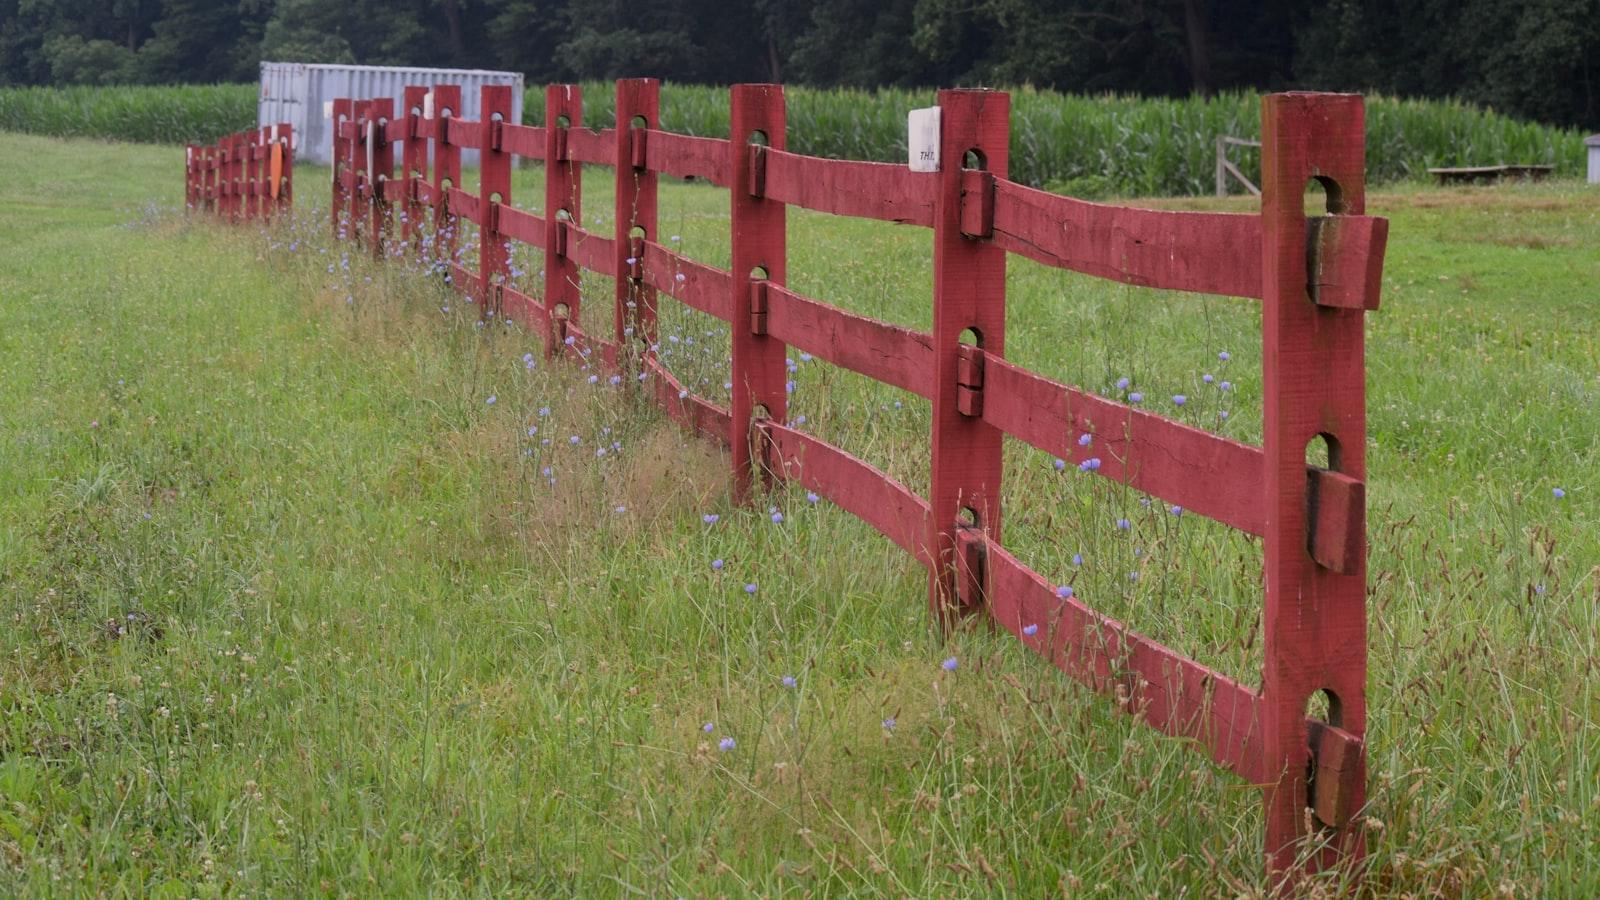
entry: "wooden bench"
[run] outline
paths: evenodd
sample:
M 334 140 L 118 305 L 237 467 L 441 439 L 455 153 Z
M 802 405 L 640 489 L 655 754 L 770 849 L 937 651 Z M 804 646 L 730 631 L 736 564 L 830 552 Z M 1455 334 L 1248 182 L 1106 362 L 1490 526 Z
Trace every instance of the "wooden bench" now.
M 1505 165 L 1493 166 L 1429 168 L 1429 173 L 1435 176 L 1441 185 L 1457 183 L 1498 182 L 1505 180 L 1543 180 L 1554 170 L 1552 165 Z

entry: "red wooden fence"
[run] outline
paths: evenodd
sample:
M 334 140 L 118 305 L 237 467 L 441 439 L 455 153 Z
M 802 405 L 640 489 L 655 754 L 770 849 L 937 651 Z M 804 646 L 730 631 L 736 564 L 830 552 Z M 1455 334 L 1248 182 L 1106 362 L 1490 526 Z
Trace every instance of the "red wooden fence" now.
M 617 83 L 616 122 L 596 132 L 584 127 L 578 86 L 548 87 L 545 126 L 511 125 L 505 88 L 483 87 L 484 121 L 460 120 L 458 88 L 409 89 L 398 115 L 387 100 L 337 100 L 332 225 L 385 253 L 395 205 L 405 207 L 408 241 L 432 209 L 435 259 L 482 309 L 522 321 L 544 336 L 546 352 L 637 375 L 672 418 L 729 446 L 736 494 L 746 496 L 754 477 L 797 481 L 872 525 L 928 567 L 930 605 L 941 621 L 980 610 L 1072 677 L 1123 701 L 1158 730 L 1194 741 L 1218 763 L 1265 789 L 1267 858 L 1274 885 L 1361 855 L 1366 678 L 1363 316 L 1377 305 L 1388 223 L 1363 214 L 1364 105 L 1357 95 L 1279 94 L 1263 98 L 1263 200 L 1260 215 L 1156 211 L 1089 203 L 1007 181 L 1009 97 L 990 91 L 942 90 L 941 171 L 921 174 L 899 165 L 814 158 L 786 151 L 784 90 L 778 85 L 735 85 L 728 140 L 660 131 L 658 82 L 632 78 Z M 1007 435 L 1071 462 L 1101 459 L 1094 472 L 1265 540 L 1265 663 L 1259 689 L 1239 683 L 1093 610 L 1014 558 L 1001 544 L 1001 446 Z M 1265 441 L 1248 446 L 1036 375 L 1005 360 L 1005 265 L 1008 254 L 1132 285 L 1256 298 L 1263 302 Z M 789 206 L 930 227 L 934 244 L 933 332 L 903 329 L 809 299 L 785 287 L 785 210 Z M 845 451 L 786 424 L 784 359 L 789 346 L 930 399 L 933 405 L 931 484 L 926 498 Z M 658 362 L 653 351 L 657 299 L 664 294 L 732 325 L 732 401 L 726 409 L 692 393 Z M 731 190 L 732 270 L 715 268 L 673 253 L 656 234 L 656 175 L 703 178 Z M 584 230 L 577 177 L 583 164 L 612 166 L 616 175 L 615 238 Z M 541 160 L 547 167 L 543 217 L 510 206 L 512 156 Z M 506 282 L 506 240 L 544 248 L 543 296 L 527 295 Z M 617 279 L 609 328 L 580 308 L 577 284 L 585 268 Z M 459 267 L 450 253 L 461 219 L 480 228 L 480 270 Z M 459 189 L 461 148 L 479 149 L 484 164 L 477 194 Z M 1328 215 L 1307 217 L 1301 204 L 1312 178 L 1326 187 Z M 1327 468 L 1307 464 L 1308 444 L 1328 445 Z M 1308 717 L 1308 702 L 1325 693 L 1327 720 Z M 393 173 L 395 142 L 403 144 L 403 172 Z M 1093 453 L 1073 437 L 1095 432 Z
M 287 123 L 234 133 L 221 139 L 213 146 L 189 144 L 186 148 L 186 207 L 215 212 L 233 221 L 259 217 L 270 220 L 276 211 L 288 209 L 292 204 L 293 176 L 292 126 Z

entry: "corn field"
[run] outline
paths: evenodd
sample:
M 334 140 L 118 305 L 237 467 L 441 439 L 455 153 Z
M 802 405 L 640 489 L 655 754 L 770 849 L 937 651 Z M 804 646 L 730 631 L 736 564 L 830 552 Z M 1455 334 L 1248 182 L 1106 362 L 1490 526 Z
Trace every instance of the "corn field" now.
M 1070 95 L 1021 87 L 1013 91 L 1011 177 L 1016 181 L 1086 197 L 1206 194 L 1212 191 L 1216 136 L 1255 137 L 1259 134 L 1259 94 L 1233 91 L 1208 99 Z M 145 87 L 0 88 L 0 130 L 153 143 L 211 142 L 221 135 L 252 126 L 255 120 L 256 86 L 247 84 Z M 1367 161 L 1370 182 L 1388 182 L 1422 177 L 1430 165 L 1555 164 L 1558 176 L 1576 177 L 1584 164 L 1580 133 L 1517 120 L 1456 100 L 1405 100 L 1371 95 L 1368 100 Z M 788 92 L 789 149 L 829 157 L 893 161 L 905 159 L 906 111 L 935 102 L 933 90 L 791 88 Z M 668 85 L 663 92 L 662 127 L 695 135 L 724 136 L 729 128 L 726 88 Z M 587 122 L 610 122 L 613 91 L 608 83 L 585 83 Z M 525 122 L 543 121 L 543 93 L 535 87 L 526 92 Z M 1233 159 L 1252 177 L 1260 165 L 1254 150 L 1235 148 Z

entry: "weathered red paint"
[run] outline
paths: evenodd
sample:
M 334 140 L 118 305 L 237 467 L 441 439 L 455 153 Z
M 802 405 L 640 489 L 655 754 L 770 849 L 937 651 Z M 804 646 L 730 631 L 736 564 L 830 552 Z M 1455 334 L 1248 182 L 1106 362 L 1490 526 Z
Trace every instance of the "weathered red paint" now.
M 730 117 L 731 222 L 732 238 L 730 293 L 732 368 L 731 417 L 733 430 L 730 434 L 734 496 L 740 502 L 749 500 L 752 484 L 752 424 L 760 417 L 783 423 L 786 419 L 786 376 L 784 344 L 772 336 L 751 331 L 751 282 L 760 280 L 779 287 L 786 283 L 786 212 L 783 203 L 761 196 L 757 163 L 762 146 L 783 150 L 786 138 L 786 114 L 784 94 L 781 85 L 743 84 L 732 86 Z
M 1340 307 L 1318 306 L 1310 294 L 1308 267 L 1308 227 L 1302 204 L 1308 182 L 1315 177 L 1326 186 L 1330 215 L 1359 216 L 1364 212 L 1364 106 L 1359 95 L 1275 94 L 1263 98 L 1262 164 L 1264 433 L 1265 581 L 1263 700 L 1263 750 L 1266 779 L 1266 850 L 1272 872 L 1289 884 L 1303 851 L 1309 867 L 1320 868 L 1363 852 L 1362 828 L 1318 821 L 1308 834 L 1312 787 L 1306 775 L 1311 762 L 1305 718 L 1308 702 L 1317 691 L 1329 692 L 1333 725 L 1360 739 L 1365 731 L 1366 644 L 1364 532 L 1336 555 L 1343 572 L 1320 565 L 1308 550 L 1309 516 L 1306 447 L 1321 434 L 1327 439 L 1331 469 L 1359 483 L 1365 481 L 1364 301 Z M 1353 810 L 1363 805 L 1360 751 L 1349 762 L 1357 771 L 1341 794 L 1340 805 Z M 1346 509 L 1361 505 L 1354 496 L 1341 505 Z
M 926 545 L 933 555 L 923 560 L 930 568 L 929 606 L 941 622 L 949 623 L 963 606 L 972 607 L 980 598 L 958 596 L 955 569 L 956 537 L 964 512 L 972 525 L 999 541 L 1001 536 L 1001 505 L 1002 433 L 979 417 L 964 413 L 958 405 L 962 385 L 957 371 L 964 333 L 971 329 L 983 357 L 1004 358 L 1006 251 L 990 242 L 973 241 L 961 233 L 962 171 L 969 151 L 979 157 L 980 167 L 1002 179 L 1008 172 L 1009 96 L 1001 92 L 945 89 L 938 94 L 942 121 L 940 141 L 941 169 L 937 174 L 934 226 L 932 453 L 930 490 L 931 532 Z
M 567 131 L 566 158 L 576 163 L 613 166 L 616 159 L 616 138 L 613 129 L 603 129 L 596 131 L 580 126 L 574 126 Z
M 550 330 L 545 336 L 546 356 L 553 357 L 559 353 L 565 337 L 565 322 L 580 322 L 580 277 L 578 265 L 567 254 L 566 227 L 581 222 L 581 166 L 569 159 L 567 148 L 570 133 L 582 124 L 582 93 L 579 85 L 551 85 L 546 88 L 545 159 L 545 178 L 544 305 L 549 314 Z
M 480 315 L 487 317 L 499 314 L 499 293 L 510 277 L 508 243 L 499 228 L 499 212 L 502 205 L 511 205 L 511 171 L 512 155 L 502 148 L 500 138 L 504 125 L 510 122 L 512 114 L 512 88 L 508 85 L 483 85 L 481 89 L 480 106 L 484 139 L 480 155 L 479 192 L 480 207 L 479 252 L 480 275 L 479 280 Z
M 774 149 L 765 152 L 765 195 L 785 203 L 827 213 L 926 226 L 934 224 L 937 177 L 934 173 L 911 172 L 904 165 L 829 159 L 801 155 Z
M 437 85 L 433 87 L 431 143 L 433 161 L 432 192 L 435 259 L 454 263 L 460 228 L 459 221 L 449 210 L 448 191 L 461 185 L 461 151 L 447 140 L 455 116 L 461 109 L 460 85 Z
M 549 159 L 545 218 L 441 185 L 415 193 L 441 217 L 460 215 L 514 239 L 546 246 L 545 303 L 508 287 L 503 311 L 546 335 L 548 349 L 612 374 L 627 361 L 628 300 L 654 290 L 732 325 L 735 391 L 728 410 L 693 394 L 647 352 L 638 357 L 650 393 L 676 422 L 731 446 L 737 495 L 748 497 L 752 461 L 771 477 L 797 480 L 868 523 L 930 567 L 930 600 L 940 617 L 982 600 L 993 619 L 1069 675 L 1106 694 L 1165 733 L 1193 740 L 1221 765 L 1266 788 L 1267 852 L 1275 889 L 1292 886 L 1296 866 L 1329 867 L 1362 852 L 1358 816 L 1364 792 L 1365 542 L 1363 311 L 1376 308 L 1388 223 L 1362 214 L 1364 124 L 1359 97 L 1277 94 L 1264 100 L 1262 215 L 1160 212 L 1088 203 L 1022 187 L 1005 179 L 1008 99 L 990 91 L 941 91 L 943 172 L 917 176 L 897 166 L 825 160 L 785 153 L 782 88 L 747 84 L 733 89 L 731 139 L 692 138 L 658 130 L 655 82 L 619 81 L 616 126 L 596 133 L 582 129 L 577 88 L 548 89 L 551 124 L 540 129 L 467 123 L 437 129 L 436 153 L 467 145 L 510 156 L 518 147 Z M 1097 473 L 1266 540 L 1266 663 L 1259 692 L 1180 655 L 1057 589 L 1004 550 L 999 529 L 1000 444 L 1005 433 L 1075 463 L 1098 457 Z M 1262 299 L 1267 441 L 1256 448 L 1039 376 L 1003 359 L 1005 252 L 1128 284 Z M 934 227 L 934 332 L 896 327 L 806 298 L 784 287 L 784 208 L 788 205 Z M 784 348 L 789 345 L 933 401 L 932 486 L 926 500 L 859 458 L 784 424 Z M 654 172 L 727 184 L 732 194 L 733 263 L 730 272 L 676 255 L 654 233 Z M 619 164 L 614 239 L 578 226 L 577 163 Z M 575 286 L 580 268 L 619 276 L 611 340 L 597 340 L 578 325 Z M 1327 180 L 1336 216 L 1307 222 L 1301 210 L 1303 188 L 1312 176 Z M 1332 723 L 1307 718 L 1306 700 L 1321 689 L 1338 696 Z M 1319 434 L 1331 441 L 1329 469 L 1307 464 L 1306 444 Z M 224 172 L 244 157 L 226 142 L 218 161 Z M 335 182 L 335 202 L 362 178 L 355 171 Z M 457 289 L 472 292 L 473 274 L 451 265 Z M 968 149 L 981 154 L 981 170 L 961 165 Z M 241 191 L 225 186 L 215 193 L 236 203 Z M 978 347 L 961 343 L 968 327 L 980 335 Z M 353 127 L 335 140 L 360 141 Z M 758 130 L 771 146 L 749 143 Z
M 773 284 L 768 291 L 767 332 L 778 340 L 851 370 L 923 397 L 932 397 L 935 354 L 932 335 L 855 314 L 803 296 Z
M 668 295 L 690 307 L 726 322 L 732 320 L 732 280 L 730 271 L 711 266 L 674 253 L 654 240 L 647 240 L 644 246 L 642 280 L 662 294 Z
M 401 236 L 417 259 L 422 258 L 423 208 L 418 189 L 427 179 L 428 152 L 426 141 L 419 136 L 419 126 L 425 106 L 427 87 L 419 85 L 409 85 L 404 88 L 402 96 L 403 116 L 396 121 L 401 126 L 402 154 L 402 182 L 404 193 Z
M 393 216 L 391 203 L 386 189 L 394 175 L 394 160 L 393 147 L 387 139 L 387 126 L 394 116 L 394 101 L 389 96 L 368 101 L 365 113 L 367 125 L 364 129 L 364 139 L 371 142 L 370 152 L 371 170 L 365 173 L 371 207 L 371 220 L 369 237 L 374 258 L 382 259 L 392 241 Z
M 919 558 L 928 556 L 927 542 L 931 526 L 929 505 L 924 499 L 880 470 L 822 440 L 773 421 L 760 422 L 764 453 L 762 463 L 780 477 L 791 479 L 812 490 L 871 525 L 903 549 Z
M 546 146 L 545 127 L 513 124 L 508 121 L 502 126 L 501 147 L 504 152 L 527 159 L 543 160 Z
M 350 138 L 345 132 L 345 125 L 353 119 L 353 101 L 349 98 L 337 98 L 332 103 L 333 134 L 331 228 L 335 238 L 348 237 L 351 195 L 348 174 L 351 163 Z
M 645 134 L 643 156 L 647 170 L 679 178 L 698 178 L 722 187 L 729 187 L 731 180 L 729 140 L 717 138 L 694 137 L 652 129 Z
M 633 145 L 644 142 L 646 132 L 659 126 L 659 81 L 652 79 L 620 79 L 616 84 L 615 127 L 609 131 L 614 141 L 611 157 L 615 164 L 614 206 L 612 220 L 615 224 L 611 268 L 615 276 L 614 343 L 639 357 L 650 355 L 657 337 L 656 316 L 656 292 L 642 277 L 643 242 L 657 238 L 657 176 L 642 165 L 642 155 L 636 156 Z

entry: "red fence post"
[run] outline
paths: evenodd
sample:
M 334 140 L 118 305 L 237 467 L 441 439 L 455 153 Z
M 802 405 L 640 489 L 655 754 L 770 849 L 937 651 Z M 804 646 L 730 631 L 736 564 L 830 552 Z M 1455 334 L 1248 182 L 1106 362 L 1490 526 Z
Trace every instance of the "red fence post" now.
M 618 348 L 620 366 L 632 347 L 639 347 L 641 356 L 648 357 L 657 339 L 655 291 L 641 280 L 645 240 L 660 242 L 657 232 L 657 175 L 645 166 L 645 130 L 659 128 L 659 81 L 652 79 L 619 79 L 616 86 L 615 123 L 615 200 L 613 220 L 615 224 L 615 283 L 614 339 Z
M 339 98 L 332 101 L 332 116 L 333 130 L 331 227 L 336 240 L 346 236 L 352 184 L 350 140 L 342 132 L 346 122 L 353 121 L 353 102 L 347 98 Z
M 185 174 L 185 204 L 187 209 L 192 211 L 195 207 L 196 161 L 196 154 L 197 148 L 195 144 L 190 143 L 186 145 Z
M 280 123 L 276 128 L 278 144 L 281 148 L 281 172 L 277 188 L 277 194 L 274 199 L 280 211 L 287 211 L 292 208 L 293 194 L 293 167 L 294 145 L 292 124 Z
M 369 121 L 370 101 L 357 99 L 352 104 L 355 133 L 349 145 L 351 157 L 351 211 L 349 237 L 360 244 L 364 230 L 369 227 L 368 220 L 371 213 L 371 188 L 369 168 Z
M 229 203 L 230 221 L 236 223 L 241 221 L 244 210 L 243 194 L 244 184 L 244 157 L 247 145 L 242 133 L 234 133 L 229 140 Z
M 937 95 L 941 118 L 940 155 L 934 221 L 934 385 L 932 401 L 931 530 L 928 540 L 930 571 L 929 609 L 947 626 L 959 612 L 980 602 L 974 591 L 959 591 L 956 576 L 957 529 L 964 526 L 982 529 L 997 543 L 1001 538 L 1002 433 L 982 420 L 983 359 L 1004 357 L 1006 251 L 986 239 L 992 224 L 980 221 L 986 195 L 992 196 L 995 180 L 1008 176 L 1009 97 L 1006 93 L 975 90 L 943 90 Z M 963 338 L 970 330 L 973 346 L 964 346 Z
M 413 252 L 421 256 L 422 210 L 418 190 L 419 184 L 427 179 L 427 146 L 418 136 L 418 125 L 423 113 L 428 88 L 418 85 L 404 87 L 402 102 L 406 125 L 401 164 L 405 198 L 402 210 L 401 239 L 412 247 Z
M 459 186 L 461 179 L 461 156 L 459 147 L 448 142 L 448 120 L 456 116 L 461 108 L 460 89 L 458 85 L 436 85 L 432 91 L 431 110 L 437 122 L 433 145 L 433 204 L 434 248 L 435 258 L 447 265 L 454 261 L 459 229 L 458 217 L 450 212 L 447 194 L 449 188 Z
M 373 257 L 377 259 L 383 258 L 392 239 L 393 218 L 390 203 L 385 193 L 386 183 L 392 179 L 394 169 L 393 146 L 387 139 L 386 125 L 394 117 L 394 101 L 390 96 L 369 100 L 366 113 L 367 124 L 366 128 L 368 171 L 372 208 L 371 237 Z
M 217 209 L 219 216 L 226 220 L 231 218 L 232 212 L 231 205 L 232 135 L 220 139 L 217 146 Z
M 565 325 L 567 321 L 579 322 L 580 291 L 579 287 L 580 269 L 566 254 L 567 222 L 580 222 L 581 206 L 581 165 L 567 158 L 567 127 L 582 125 L 582 93 L 579 85 L 549 85 L 546 90 L 544 305 L 550 321 L 550 333 L 546 335 L 546 355 L 551 356 L 560 353 L 566 336 Z
M 258 186 L 260 166 L 260 128 L 251 128 L 242 133 L 243 163 L 243 188 L 244 218 L 248 220 L 258 217 L 260 209 Z
M 1314 240 L 1336 232 L 1338 215 L 1361 215 L 1364 210 L 1364 106 L 1358 95 L 1275 94 L 1263 98 L 1262 143 L 1264 436 L 1266 512 L 1263 713 L 1266 788 L 1266 851 L 1275 889 L 1293 882 L 1298 864 L 1312 871 L 1335 865 L 1342 857 L 1359 858 L 1364 849 L 1358 816 L 1365 796 L 1364 754 L 1342 761 L 1340 772 L 1318 757 L 1305 721 L 1308 703 L 1319 691 L 1326 695 L 1328 723 L 1361 739 L 1365 732 L 1366 663 L 1364 478 L 1365 428 L 1364 311 L 1318 305 L 1310 288 L 1308 257 L 1335 243 Z M 1358 548 L 1335 558 L 1317 545 L 1321 531 L 1308 526 L 1319 493 L 1338 487 L 1346 501 L 1341 546 Z M 1326 188 L 1330 217 L 1310 224 L 1303 212 L 1305 190 L 1313 177 Z M 1308 469 L 1308 445 L 1325 440 L 1329 467 Z
M 197 182 L 198 200 L 202 209 L 209 212 L 214 208 L 214 201 L 212 196 L 214 173 L 212 166 L 212 147 L 205 146 L 197 149 Z
M 499 204 L 511 204 L 511 154 L 501 149 L 504 124 L 511 120 L 512 90 L 509 85 L 483 85 L 481 89 L 480 116 L 482 137 L 480 155 L 479 206 L 481 223 L 479 233 L 479 295 L 481 299 L 480 316 L 499 316 L 501 311 L 500 292 L 509 277 L 509 253 L 506 239 L 499 229 Z
M 753 422 L 762 418 L 786 422 L 786 384 L 785 345 L 766 332 L 767 286 L 786 284 L 786 205 L 765 197 L 765 160 L 761 144 L 781 151 L 786 148 L 786 104 L 781 84 L 739 84 L 731 88 L 730 179 L 732 241 L 731 256 L 731 320 L 732 378 L 730 443 L 735 502 L 747 502 L 752 488 Z

